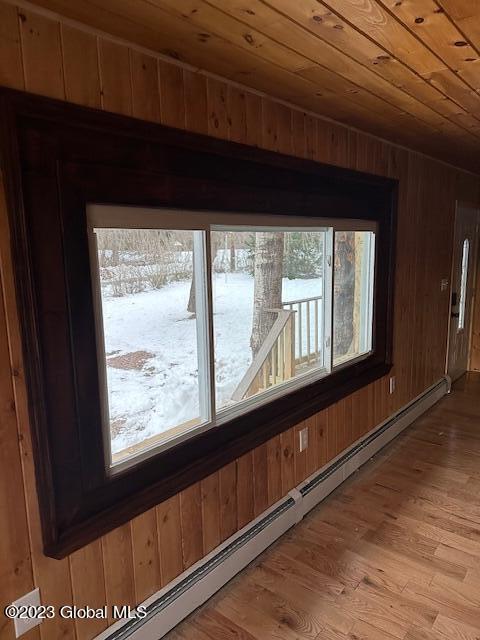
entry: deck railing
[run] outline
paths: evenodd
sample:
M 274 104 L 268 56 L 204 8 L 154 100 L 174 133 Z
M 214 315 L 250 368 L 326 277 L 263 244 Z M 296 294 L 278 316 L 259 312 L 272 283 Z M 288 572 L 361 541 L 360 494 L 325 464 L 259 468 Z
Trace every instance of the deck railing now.
M 317 363 L 322 358 L 323 346 L 323 311 L 320 301 L 322 296 L 287 301 L 282 304 L 282 309 L 273 309 L 268 311 L 276 313 L 277 317 L 265 340 L 244 376 L 232 395 L 232 400 L 239 401 L 294 377 L 300 368 L 305 369 Z
M 317 297 L 304 298 L 283 302 L 282 307 L 287 310 L 296 312 L 295 349 L 295 360 L 298 365 L 314 363 L 320 359 L 323 351 L 323 307 L 321 303 L 322 296 L 315 296 Z
M 295 375 L 295 359 L 294 346 L 295 324 L 295 312 L 282 309 L 273 309 L 269 312 L 276 313 L 277 317 L 265 340 L 244 376 L 232 395 L 232 399 L 237 401 L 248 397 L 291 378 Z

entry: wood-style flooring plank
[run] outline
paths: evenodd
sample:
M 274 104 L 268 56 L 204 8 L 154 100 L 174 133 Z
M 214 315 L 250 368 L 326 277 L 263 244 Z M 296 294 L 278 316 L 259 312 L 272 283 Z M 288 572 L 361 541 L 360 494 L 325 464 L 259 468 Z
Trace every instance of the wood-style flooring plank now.
M 480 502 L 478 498 L 479 475 L 474 468 L 480 457 L 480 439 L 478 435 L 480 374 L 469 374 L 454 390 L 316 508 L 195 614 L 178 627 L 170 639 L 194 640 L 261 640 L 268 638 L 283 640 L 477 640 L 480 636 Z M 336 446 L 336 434 L 327 433 L 327 445 Z M 288 438 L 282 437 L 282 456 L 289 448 Z M 331 430 L 335 422 L 327 417 L 324 427 Z M 289 480 L 283 468 L 283 481 Z

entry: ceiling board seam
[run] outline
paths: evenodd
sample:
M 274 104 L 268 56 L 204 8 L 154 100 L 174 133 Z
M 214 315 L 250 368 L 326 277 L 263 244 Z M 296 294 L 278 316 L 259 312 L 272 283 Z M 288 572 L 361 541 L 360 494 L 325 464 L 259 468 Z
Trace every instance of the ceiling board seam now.
M 456 165 L 441 158 L 367 131 L 353 125 L 344 123 L 289 101 L 271 95 L 265 92 L 183 61 L 171 57 L 149 48 L 144 47 L 125 38 L 118 37 L 107 32 L 61 14 L 34 4 L 28 0 L 0 0 L 1 2 L 18 7 L 60 22 L 102 39 L 128 47 L 134 50 L 183 69 L 224 82 L 225 84 L 264 98 L 321 121 L 332 123 L 340 126 L 347 130 L 381 142 L 419 157 L 425 158 L 465 174 L 478 178 L 480 173 L 462 166 Z
M 448 62 L 447 62 L 438 54 L 406 24 L 396 17 L 386 5 L 380 0 L 381 5 L 388 14 L 403 28 L 408 32 L 423 46 L 433 55 L 439 60 L 446 65 L 446 67 L 449 71 L 472 91 L 474 95 L 478 98 L 478 95 L 474 88 L 452 68 Z M 480 121 L 480 117 L 470 114 L 475 118 Z M 457 104 L 456 100 L 452 100 Z
M 398 62 L 398 63 L 412 74 L 450 102 L 458 107 L 463 113 L 458 115 L 465 114 L 475 118 L 480 122 L 479 118 L 469 112 L 465 107 L 449 96 L 436 86 L 430 83 L 417 72 L 407 64 L 398 58 L 390 51 L 377 42 L 367 34 L 348 21 L 345 17 L 338 13 L 324 2 L 316 0 L 321 4 L 358 33 Z M 263 4 L 280 15 L 305 32 L 326 44 L 376 76 L 386 82 L 390 82 L 384 76 L 376 71 L 369 69 L 369 67 L 340 49 L 329 41 L 310 30 L 293 18 L 271 5 L 265 0 L 258 0 Z M 467 128 L 463 125 L 441 112 L 436 110 L 432 105 L 424 102 L 414 95 L 410 93 L 402 87 L 399 87 L 393 83 L 389 83 L 394 87 L 444 119 L 465 132 L 476 137 L 480 137 L 480 133 L 476 133 Z M 419 117 L 407 112 L 421 122 L 425 122 L 430 126 L 438 131 L 434 126 Z M 249 25 L 242 22 L 242 24 Z M 378 95 L 371 92 L 374 95 Z
M 445 133 L 434 125 L 390 101 L 358 84 L 352 80 L 304 55 L 299 53 L 268 35 L 258 29 L 254 29 L 242 21 L 205 2 L 207 6 L 211 7 L 254 32 L 260 34 L 270 41 L 302 58 L 317 67 L 345 81 L 386 104 L 397 112 L 399 116 L 407 115 L 432 130 L 443 139 Z M 141 0 L 159 11 L 180 22 L 185 22 L 190 26 L 202 28 L 205 33 L 209 33 L 219 40 L 242 52 L 247 51 L 250 56 L 278 69 L 283 73 L 312 86 L 314 91 L 321 87 L 312 80 L 286 68 L 275 62 L 248 50 L 233 42 L 226 40 L 223 36 L 219 35 L 209 27 L 205 28 L 201 25 L 197 25 L 169 8 L 163 7 L 149 0 Z M 445 115 L 437 112 L 427 105 L 424 104 L 442 118 L 468 134 L 480 138 L 480 133 L 472 132 L 459 123 L 452 121 Z M 348 93 L 344 93 L 343 99 L 354 106 L 358 110 L 368 110 L 363 105 L 356 102 Z M 381 114 L 380 110 L 372 110 L 379 118 Z M 445 140 L 450 141 L 448 135 Z M 331 94 L 338 97 L 339 94 Z M 138 24 L 130 19 L 134 24 Z
M 402 113 L 405 113 L 421 123 L 423 123 L 441 135 L 444 135 L 443 131 L 423 118 L 402 107 L 398 107 L 386 98 L 363 86 L 357 83 L 353 80 L 330 68 L 320 64 L 305 54 L 298 52 L 287 45 L 277 40 L 272 36 L 262 31 L 261 27 L 253 27 L 246 22 L 229 13 L 224 11 L 206 0 L 201 0 L 204 4 L 218 11 L 229 18 L 244 26 L 250 30 L 260 34 L 270 41 L 295 54 L 300 56 L 314 65 L 346 81 L 379 100 L 381 100 Z M 480 138 L 480 132 L 474 132 L 440 112 L 430 105 L 422 101 L 401 87 L 397 86 L 385 79 L 382 75 L 371 69 L 333 44 L 307 29 L 300 23 L 281 11 L 273 7 L 263 0 L 260 0 L 264 5 L 273 10 L 294 24 L 303 31 L 320 41 L 349 60 L 365 69 L 371 74 L 388 84 L 433 112 L 444 120 L 452 124 L 470 135 Z M 272 62 L 268 63 L 276 66 L 284 71 L 291 73 L 283 67 Z M 301 76 L 302 79 L 311 82 L 315 87 L 320 86 L 309 79 Z M 441 95 L 445 95 L 438 88 L 432 87 Z M 466 114 L 472 115 L 458 104 Z M 349 100 L 347 93 L 344 97 Z M 158 6 L 154 2 L 152 6 Z M 420 78 L 425 82 L 424 78 Z
M 459 104 L 456 100 L 434 85 L 425 78 L 408 64 L 397 57 L 392 51 L 376 41 L 372 36 L 362 30 L 340 13 L 329 5 L 325 0 L 316 0 L 332 13 L 345 22 L 358 33 L 365 37 L 392 57 L 400 64 L 406 68 L 413 74 L 434 89 L 468 114 L 480 121 L 475 115 L 470 113 L 463 105 Z M 455 78 L 459 78 L 463 83 L 463 79 L 458 76 L 449 66 L 448 70 L 452 73 Z M 392 16 L 401 27 L 409 31 L 402 23 Z M 431 50 L 432 54 L 443 63 L 445 62 Z M 424 42 L 416 38 L 425 48 L 428 48 Z M 470 87 L 470 85 L 465 85 L 470 88 L 475 96 L 479 95 Z M 260 0 L 263 4 L 269 4 L 263 0 Z
M 291 76 L 296 80 L 312 86 L 312 88 L 317 89 L 318 85 L 310 79 L 302 76 L 274 62 L 260 56 L 252 52 L 247 53 L 255 59 L 256 59 L 273 66 L 285 73 Z M 441 136 L 443 132 L 424 120 L 398 107 L 387 100 L 369 91 L 370 95 L 384 102 L 395 109 L 401 115 L 407 113 L 416 120 L 430 127 Z M 177 14 L 148 0 L 142 0 L 146 3 L 153 7 L 161 13 L 165 14 L 180 22 L 184 21 L 190 25 L 189 21 L 183 19 Z M 242 52 L 246 50 L 234 43 L 227 40 L 222 36 L 212 33 L 216 39 Z M 338 73 L 320 65 L 314 61 L 302 56 L 308 61 L 325 70 L 353 84 L 353 81 L 346 79 Z M 118 14 L 127 22 L 133 25 L 142 26 L 139 22 L 129 17 L 122 14 Z M 359 105 L 346 94 L 343 99 L 355 106 L 356 109 L 365 109 Z M 457 123 L 452 123 L 463 129 L 466 133 L 470 133 L 469 131 Z M 107 9 L 103 8 L 105 12 L 114 16 L 118 16 Z M 170 61 L 173 59 L 167 56 L 166 61 Z M 359 85 L 354 85 L 361 89 L 365 89 Z M 374 112 L 380 117 L 379 111 Z M 268 40 L 273 40 L 267 36 Z M 442 114 L 438 114 L 445 118 Z
M 437 5 L 442 11 L 443 13 L 449 21 L 461 35 L 464 40 L 471 46 L 480 58 L 480 49 L 466 34 L 460 26 L 450 14 L 447 9 L 443 6 L 442 0 L 434 0 Z M 475 93 L 477 91 L 474 89 Z
M 427 124 L 440 133 L 443 133 L 427 121 L 403 108 L 399 107 L 385 98 L 371 90 L 357 83 L 353 80 L 330 68 L 319 63 L 305 54 L 297 52 L 289 46 L 280 42 L 259 28 L 251 26 L 247 23 L 209 3 L 208 0 L 202 0 L 202 2 L 252 31 L 258 33 L 288 51 L 292 51 L 295 55 L 300 56 L 318 68 L 323 69 L 375 97 L 375 98 L 384 102 L 402 113 L 406 113 L 420 122 Z M 365 68 L 369 73 L 373 74 L 388 83 L 384 78 L 347 54 L 328 42 L 321 39 L 325 44 L 353 62 Z M 444 119 L 451 122 L 468 133 L 472 133 L 471 132 L 442 114 L 436 111 L 428 105 L 422 102 L 401 88 L 391 84 L 394 88 L 408 96 L 414 98 L 418 102 L 436 113 Z M 321 87 L 311 80 L 302 76 L 300 77 L 316 87 Z M 292 73 L 287 69 L 273 62 L 269 63 L 287 72 Z M 310 32 L 305 29 L 295 21 L 290 20 L 305 31 Z M 344 96 L 348 101 L 348 93 Z M 284 15 L 279 10 L 279 14 Z M 317 37 L 312 32 L 312 36 Z M 293 75 L 298 75 L 294 71 Z M 252 55 L 258 55 L 253 52 Z M 476 135 L 480 138 L 480 134 Z
M 366 92 L 375 97 L 376 99 L 381 100 L 401 113 L 407 113 L 416 119 L 428 125 L 429 123 L 390 102 L 385 98 L 347 78 L 338 72 L 327 67 L 310 58 L 304 54 L 300 54 L 289 46 L 279 42 L 267 34 L 257 28 L 253 28 L 248 24 L 212 5 L 208 1 L 204 0 L 205 4 L 256 33 L 260 34 L 283 49 L 291 52 L 307 61 L 316 67 L 320 68 Z M 286 68 L 279 64 L 261 56 L 254 52 L 250 52 L 251 55 L 281 70 L 282 72 L 290 74 L 308 83 L 317 88 L 322 88 L 312 80 Z M 183 18 L 178 14 L 149 1 L 150 0 L 142 0 L 156 8 L 179 20 L 184 20 L 188 23 L 193 24 Z M 211 30 L 210 31 L 213 35 L 223 41 L 226 41 L 223 37 Z M 244 51 L 242 47 L 230 41 L 230 45 Z M 344 98 L 349 101 L 349 94 L 345 92 Z M 205 28 L 205 32 L 209 32 L 209 28 Z

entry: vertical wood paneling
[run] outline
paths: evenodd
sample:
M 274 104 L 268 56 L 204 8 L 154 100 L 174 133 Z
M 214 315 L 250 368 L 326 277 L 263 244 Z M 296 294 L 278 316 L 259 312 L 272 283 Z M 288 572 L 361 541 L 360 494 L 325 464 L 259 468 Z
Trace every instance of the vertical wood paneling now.
M 254 449 L 253 454 L 254 484 L 254 511 L 256 517 L 267 508 L 269 503 L 268 490 L 268 453 L 267 444 L 264 444 Z
M 0 240 L 1 274 L 4 306 L 1 311 L 1 317 L 7 319 L 8 335 L 1 335 L 0 341 L 6 357 L 10 357 L 10 369 L 12 376 L 14 395 L 7 404 L 11 410 L 15 409 L 18 434 L 15 439 L 15 445 L 20 445 L 22 463 L 23 481 L 15 479 L 14 453 L 0 467 L 0 477 L 4 486 L 8 486 L 8 496 L 14 496 L 19 509 L 19 497 L 23 491 L 27 509 L 28 533 L 15 529 L 18 525 L 18 520 L 10 517 L 9 503 L 2 500 L 2 523 L 8 523 L 8 529 L 3 524 L 2 533 L 3 542 L 8 549 L 11 539 L 10 526 L 14 526 L 15 548 L 31 547 L 24 563 L 16 563 L 11 576 L 8 570 L 9 564 L 5 559 L 6 574 L 2 578 L 2 599 L 15 599 L 35 586 L 40 587 L 42 596 L 54 605 L 72 603 L 69 566 L 68 561 L 57 561 L 47 558 L 43 555 L 38 504 L 32 455 L 31 435 L 28 426 L 28 403 L 23 369 L 19 322 L 16 307 L 8 222 L 4 197 L 3 179 L 0 179 Z M 47 638 L 49 633 L 73 638 L 74 630 L 73 624 L 58 617 L 50 621 L 30 632 L 32 638 L 40 637 Z M 13 638 L 12 623 L 1 630 Z M 17 592 L 11 591 L 16 579 L 21 583 Z M 2 419 L 3 434 L 5 434 L 9 423 Z M 8 393 L 8 387 L 1 384 L 2 393 Z M 5 453 L 9 451 L 9 446 L 5 444 Z M 33 585 L 29 579 L 33 572 Z
M 276 150 L 283 154 L 292 155 L 293 151 L 293 147 L 292 132 L 293 128 L 292 115 L 292 110 L 288 107 L 282 104 L 278 104 L 276 111 L 276 119 L 277 123 L 276 128 Z
M 316 160 L 317 158 L 317 133 L 318 121 L 312 115 L 308 114 L 305 119 L 306 152 L 307 159 Z
M 106 597 L 106 602 L 109 608 L 109 623 L 115 622 L 111 617 L 113 605 L 127 605 L 134 606 L 136 601 L 135 592 L 134 573 L 132 545 L 131 523 L 127 523 L 105 535 L 102 539 L 102 547 Z
M 208 133 L 213 136 L 225 139 L 228 137 L 227 102 L 227 88 L 225 84 L 215 79 L 208 78 L 207 83 L 207 97 L 208 119 Z
M 347 444 L 345 429 L 345 402 L 343 399 L 337 403 L 335 411 L 336 411 L 336 442 L 335 447 L 336 455 L 341 451 L 346 448 Z
M 273 151 L 278 151 L 278 136 L 277 127 L 278 123 L 277 121 L 278 105 L 272 101 L 262 98 L 262 132 L 261 130 L 262 138 L 262 146 Z
M 350 396 L 344 399 L 344 418 L 345 424 L 344 428 L 345 432 L 345 448 L 354 442 L 355 439 L 353 433 L 353 398 L 354 397 Z
M 25 78 L 25 83 L 27 91 L 61 99 L 65 97 L 62 62 L 60 31 L 60 24 L 37 14 L 22 9 L 19 13 L 21 38 Z
M 24 89 L 24 82 L 20 38 L 17 9 L 12 5 L 0 3 L 0 85 L 18 89 Z
M 364 434 L 369 430 L 369 415 L 368 402 L 369 398 L 368 387 L 361 388 L 363 389 L 358 390 L 354 397 L 355 398 L 354 407 L 356 404 L 356 410 L 354 414 L 354 419 L 356 423 L 356 439 L 360 438 Z
M 220 507 L 219 484 L 219 473 L 216 472 L 201 481 L 202 526 L 203 534 L 203 546 L 204 554 L 207 554 L 220 543 L 221 538 L 220 533 Z
M 246 98 L 246 144 L 253 146 L 261 146 L 262 142 L 262 137 L 263 105 L 262 100 L 258 95 L 247 93 Z
M 372 383 L 366 387 L 367 403 L 367 413 L 366 411 L 367 419 L 367 431 L 370 431 L 375 425 L 375 405 L 374 384 Z
M 281 441 L 281 437 L 280 435 L 273 438 L 267 442 L 267 470 L 268 504 L 271 505 L 280 499 L 283 495 L 282 488 L 282 464 Z
M 182 129 L 185 128 L 185 93 L 183 79 L 183 71 L 179 68 L 159 60 L 158 67 L 160 86 L 161 122 L 166 125 Z
M 339 125 L 325 121 L 318 123 L 317 132 L 317 160 L 330 164 L 334 164 L 340 166 L 349 166 L 349 157 L 348 144 L 349 138 L 347 130 Z
M 396 286 L 394 359 L 397 390 L 391 397 L 388 392 L 388 376 L 278 436 L 198 484 L 173 497 L 61 562 L 43 556 L 25 391 L 5 213 L 0 206 L 2 274 L 9 337 L 0 323 L 0 354 L 5 361 L 8 356 L 16 373 L 12 384 L 7 371 L 0 381 L 0 398 L 7 398 L 1 409 L 0 438 L 5 464 L 0 469 L 0 509 L 10 517 L 0 539 L 0 563 L 8 569 L 2 577 L 2 598 L 13 599 L 36 584 L 41 587 L 43 601 L 53 604 L 132 604 L 140 601 L 174 578 L 309 475 L 441 376 L 448 303 L 439 293 L 439 279 L 449 275 L 454 198 L 470 200 L 479 198 L 479 181 L 410 152 L 390 146 L 381 141 L 242 90 L 106 40 L 23 9 L 18 20 L 16 8 L 0 1 L 0 84 L 22 88 L 39 93 L 167 124 L 285 153 L 398 178 L 400 182 Z M 88 640 L 104 628 L 102 621 L 75 622 L 59 618 L 44 623 L 28 637 L 47 639 L 61 637 Z M 10 485 L 25 487 L 26 514 L 21 502 L 11 506 Z M 309 448 L 299 453 L 299 430 L 305 426 L 309 429 Z M 0 627 L 2 637 L 13 638 L 11 626 Z M 21 437 L 22 468 L 18 452 L 17 429 Z M 8 477 L 1 473 L 8 463 Z
M 205 76 L 188 70 L 184 70 L 185 111 L 186 123 L 186 128 L 190 131 L 204 134 L 208 133 L 207 93 L 207 82 Z
M 101 108 L 101 97 L 99 71 L 98 48 L 97 37 L 67 25 L 61 25 L 61 32 L 63 52 L 63 62 L 65 78 L 65 84 L 66 100 L 90 107 Z
M 405 256 L 403 260 L 397 260 L 396 271 L 396 286 L 394 312 L 394 325 L 397 329 L 394 333 L 393 354 L 394 368 L 391 374 L 396 377 L 396 390 L 389 398 L 389 402 L 392 412 L 405 404 L 409 397 L 409 368 L 411 356 L 408 347 L 411 343 L 412 322 L 410 317 L 413 286 L 412 282 L 414 265 L 410 256 L 414 244 L 410 238 L 412 223 L 403 216 L 399 216 L 397 227 L 397 255 Z M 390 155 L 389 175 L 399 180 L 398 195 L 398 205 L 399 211 L 407 210 L 409 197 L 408 182 L 408 155 L 405 151 L 396 149 Z M 415 215 L 412 210 L 411 216 Z
M 327 412 L 326 429 L 326 460 L 332 459 L 336 456 L 337 450 L 338 424 L 338 419 L 337 404 L 327 407 L 326 414 Z
M 133 115 L 139 118 L 156 122 L 160 122 L 160 102 L 158 78 L 157 60 L 153 57 L 137 51 L 130 50 L 131 77 L 133 102 Z
M 95 608 L 103 607 L 106 601 L 106 597 L 102 545 L 101 541 L 97 540 L 89 545 L 73 553 L 70 557 L 70 563 L 73 599 L 74 605 L 80 608 L 88 606 Z M 76 635 L 78 640 L 90 640 L 106 628 L 109 623 L 105 620 L 96 618 L 84 619 L 75 619 Z
M 110 41 L 101 40 L 99 45 L 102 95 L 103 108 L 108 111 L 116 112 L 126 115 L 132 115 L 132 89 L 130 67 L 130 58 L 129 51 L 126 47 Z
M 314 473 L 319 467 L 319 451 L 320 445 L 318 435 L 318 431 L 319 431 L 315 415 L 308 418 L 304 423 L 308 430 L 308 435 L 309 445 L 306 451 L 306 475 L 307 477 Z
M 186 489 L 180 493 L 180 503 L 181 531 L 177 531 L 176 534 L 180 534 L 182 542 L 183 560 L 183 568 L 186 569 L 196 562 L 203 556 L 202 517 L 202 509 L 200 484 L 198 483 Z
M 11 379 L 11 372 L 9 366 L 4 366 L 9 360 L 6 320 L 2 306 L 0 314 L 0 360 L 3 364 L 0 368 L 0 471 L 7 470 L 9 472 L 0 472 L 0 515 L 2 532 L 0 536 L 0 609 L 33 588 L 33 580 L 28 536 L 21 464 L 18 442 L 14 394 Z M 12 622 L 2 614 L 0 618 L 0 638 L 14 638 Z M 17 487 L 17 491 L 13 491 L 11 487 Z
M 158 590 L 161 580 L 159 551 L 157 540 L 158 533 L 156 513 L 155 509 L 152 509 L 131 520 L 131 527 L 133 558 L 134 578 L 135 586 L 136 602 L 142 602 Z
M 349 129 L 348 134 L 348 168 L 355 169 L 357 162 L 358 137 L 357 132 Z
M 307 148 L 306 131 L 305 114 L 299 111 L 294 111 L 292 114 L 292 151 L 293 155 L 303 158 L 307 157 Z
M 61 561 L 53 560 L 44 556 L 38 502 L 36 492 L 35 476 L 31 452 L 31 439 L 28 430 L 28 408 L 21 359 L 22 355 L 15 308 L 7 312 L 12 320 L 10 332 L 13 366 L 18 375 L 14 379 L 17 408 L 18 426 L 22 439 L 22 450 L 25 491 L 28 513 L 30 548 L 35 585 L 39 587 L 44 601 L 56 607 L 72 604 L 72 593 L 70 567 L 68 558 Z M 61 43 L 59 23 L 22 9 L 19 13 L 19 19 L 25 86 L 28 91 L 57 98 L 65 98 L 65 92 Z M 58 637 L 75 638 L 75 622 L 57 616 L 45 622 L 39 629 L 41 638 Z M 13 280 L 10 301 L 14 305 Z
M 294 466 L 295 476 L 294 485 L 297 485 L 307 477 L 307 464 L 308 448 L 300 452 L 300 433 L 302 429 L 306 428 L 308 429 L 306 422 L 302 422 L 294 427 Z M 316 445 L 312 442 L 309 442 L 309 446 L 313 447 Z
M 323 410 L 315 415 L 315 423 L 317 435 L 317 469 L 321 468 L 326 462 L 328 458 L 328 451 L 327 447 L 328 443 L 327 439 L 328 423 L 328 419 L 327 410 Z
M 224 467 L 219 471 L 220 481 L 220 517 L 221 539 L 222 541 L 234 534 L 237 528 L 237 505 L 236 484 L 237 480 L 236 471 L 236 463 L 232 462 Z
M 168 583 L 182 572 L 183 568 L 183 558 L 181 534 L 180 500 L 178 494 L 158 505 L 156 509 L 157 513 L 158 539 L 161 569 L 161 584 L 163 585 Z
M 237 514 L 238 530 L 244 526 L 255 517 L 254 493 L 254 479 L 257 480 L 254 475 L 253 452 L 249 452 L 237 460 L 237 480 L 236 484 L 237 498 Z
M 241 143 L 245 143 L 247 138 L 247 119 L 246 96 L 245 92 L 231 86 L 227 86 L 227 114 L 228 138 L 233 141 Z
M 277 499 L 284 495 L 296 485 L 295 470 L 295 432 L 294 428 L 290 428 L 282 433 L 280 436 L 281 450 L 281 493 Z

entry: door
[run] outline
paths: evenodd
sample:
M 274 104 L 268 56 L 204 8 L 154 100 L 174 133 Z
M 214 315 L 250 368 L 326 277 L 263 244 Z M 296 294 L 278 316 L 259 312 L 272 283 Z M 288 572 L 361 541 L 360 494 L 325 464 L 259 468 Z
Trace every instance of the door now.
M 451 312 L 450 323 L 447 373 L 454 380 L 467 372 L 470 342 L 472 307 L 476 270 L 476 253 L 477 249 L 479 216 L 478 209 L 457 202 L 454 239 L 451 298 Z

